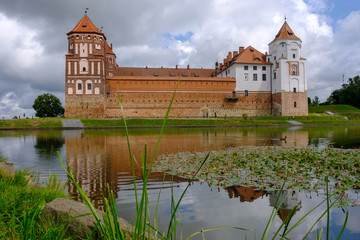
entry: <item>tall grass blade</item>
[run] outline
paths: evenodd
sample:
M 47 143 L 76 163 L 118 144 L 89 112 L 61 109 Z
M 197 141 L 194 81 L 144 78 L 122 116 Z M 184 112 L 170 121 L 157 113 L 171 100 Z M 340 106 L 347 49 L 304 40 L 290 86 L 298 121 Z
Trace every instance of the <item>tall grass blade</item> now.
M 263 232 L 263 234 L 261 238 L 262 240 L 266 239 L 267 236 L 274 221 L 277 213 L 279 210 L 281 206 L 285 200 L 290 194 L 292 192 L 288 191 L 290 192 L 284 197 L 280 203 L 279 204 L 279 200 L 281 196 L 281 194 L 285 186 L 286 180 L 285 180 L 281 187 L 279 191 L 279 193 L 276 199 L 274 207 L 268 221 L 266 226 Z
M 246 231 L 253 231 L 253 229 L 249 229 L 236 227 L 230 226 L 222 226 L 220 227 L 215 227 L 211 228 L 203 229 L 190 235 L 187 239 L 188 240 L 189 240 L 193 237 L 197 235 L 202 234 L 206 232 L 212 231 L 220 229 L 236 229 Z
M 195 173 L 191 179 L 188 183 L 185 189 L 179 199 L 174 209 L 172 210 L 171 217 L 168 228 L 167 236 L 167 240 L 171 235 L 172 233 L 171 231 L 172 227 L 172 223 L 175 218 L 176 213 L 181 202 L 185 194 L 198 173 L 208 159 L 210 154 L 210 151 L 202 162 L 200 166 Z
M 126 135 L 127 144 L 129 153 L 131 166 L 133 178 L 134 188 L 135 196 L 136 208 L 138 208 L 138 200 L 137 191 L 136 180 L 135 169 L 133 161 L 133 155 L 131 149 L 128 130 L 126 119 L 126 118 L 123 107 L 121 98 L 119 92 L 118 94 L 118 99 L 120 106 L 123 120 L 125 129 Z
M 340 232 L 337 238 L 337 240 L 339 240 L 345 229 L 347 224 L 348 218 L 348 212 L 349 214 L 348 210 L 346 213 L 346 217 L 345 218 L 344 223 Z
M 158 139 L 155 150 L 152 157 L 149 167 L 148 178 L 150 173 L 150 172 L 158 150 L 164 129 L 165 129 L 166 124 L 171 108 L 171 107 L 173 103 L 178 86 L 180 82 L 180 76 L 179 78 L 174 91 L 168 108 L 162 125 Z

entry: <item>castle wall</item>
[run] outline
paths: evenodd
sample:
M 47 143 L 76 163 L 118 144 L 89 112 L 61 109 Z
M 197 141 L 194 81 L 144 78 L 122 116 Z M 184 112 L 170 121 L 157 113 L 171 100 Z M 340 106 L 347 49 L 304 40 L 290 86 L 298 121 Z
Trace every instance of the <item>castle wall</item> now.
M 198 79 L 193 80 L 189 79 L 180 81 L 170 112 L 170 117 L 201 117 L 205 116 L 214 117 L 216 112 L 217 117 L 232 116 L 242 116 L 244 113 L 250 116 L 265 115 L 270 115 L 271 101 L 271 96 L 269 92 L 250 92 L 246 97 L 244 92 L 237 92 L 235 95 L 238 101 L 227 101 L 227 98 L 234 96 L 232 92 L 235 87 L 235 81 L 229 81 L 218 78 L 214 78 L 209 81 Z M 106 104 L 105 117 L 113 118 L 122 116 L 117 93 L 120 95 L 126 117 L 161 117 L 165 116 L 176 86 L 177 82 L 169 79 L 165 80 L 158 79 L 146 80 L 142 79 L 136 80 L 112 80 L 108 81 L 108 94 L 106 97 Z
M 295 92 L 297 93 L 291 92 L 287 92 L 283 91 L 282 94 L 282 116 L 307 116 L 308 114 L 308 106 L 307 95 L 307 91 L 303 92 Z
M 104 118 L 105 102 L 105 97 L 102 95 L 66 95 L 65 102 L 65 117 L 70 118 Z

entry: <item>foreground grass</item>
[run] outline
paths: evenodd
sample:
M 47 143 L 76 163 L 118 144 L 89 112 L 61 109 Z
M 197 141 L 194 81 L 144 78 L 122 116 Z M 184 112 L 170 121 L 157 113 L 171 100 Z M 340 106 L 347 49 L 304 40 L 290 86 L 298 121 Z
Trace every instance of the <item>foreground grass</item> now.
M 227 187 L 236 185 L 247 186 L 254 186 L 264 190 L 279 189 L 279 187 L 286 179 L 286 186 L 302 190 L 316 191 L 325 189 L 325 177 L 328 177 L 332 184 L 329 191 L 340 191 L 360 189 L 360 154 L 359 150 L 350 150 L 326 148 L 327 149 L 284 147 L 238 147 L 225 150 L 215 151 L 211 152 L 210 157 L 197 176 L 198 180 L 207 182 L 212 185 L 222 187 Z M 159 157 L 158 164 L 152 169 L 155 171 L 166 172 L 171 174 L 189 178 L 198 167 L 206 153 L 176 153 L 178 154 L 164 155 Z
M 46 203 L 50 202 L 56 198 L 65 198 L 67 197 L 61 189 L 56 190 L 56 183 L 51 187 L 38 188 L 27 186 L 28 182 L 27 176 L 28 172 L 24 170 L 22 171 L 16 171 L 15 177 L 13 179 L 5 176 L 0 173 L 0 239 L 58 239 L 59 235 L 65 232 L 66 228 L 58 222 L 58 224 L 48 225 L 42 224 L 40 217 L 42 208 Z

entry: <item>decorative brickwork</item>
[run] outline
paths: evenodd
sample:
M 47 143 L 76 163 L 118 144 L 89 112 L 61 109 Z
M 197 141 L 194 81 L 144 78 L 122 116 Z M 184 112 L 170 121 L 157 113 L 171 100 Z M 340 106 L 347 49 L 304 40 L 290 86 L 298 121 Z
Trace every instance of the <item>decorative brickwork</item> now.
M 65 117 L 72 118 L 117 118 L 122 116 L 118 97 L 118 93 L 121 98 L 126 117 L 164 117 L 176 88 L 176 93 L 170 113 L 170 117 L 210 117 L 241 116 L 245 113 L 249 116 L 280 115 L 290 116 L 307 115 L 307 97 L 306 84 L 301 85 L 297 79 L 291 81 L 291 88 L 298 92 L 284 92 L 284 86 L 279 86 L 281 93 L 272 94 L 271 83 L 273 66 L 268 55 L 260 52 L 250 46 L 246 48 L 240 46 L 239 51 L 229 52 L 228 56 L 220 66 L 216 63 L 215 69 L 191 68 L 188 64 L 187 68 L 147 68 L 118 67 L 116 63 L 116 56 L 112 49 L 112 44 L 108 44 L 105 36 L 91 21 L 86 14 L 68 35 L 68 51 L 66 55 L 65 74 Z M 298 70 L 305 76 L 305 66 L 303 62 L 300 69 L 298 62 L 294 60 Z M 290 29 L 285 23 L 282 29 Z M 286 37 L 285 33 L 278 36 Z

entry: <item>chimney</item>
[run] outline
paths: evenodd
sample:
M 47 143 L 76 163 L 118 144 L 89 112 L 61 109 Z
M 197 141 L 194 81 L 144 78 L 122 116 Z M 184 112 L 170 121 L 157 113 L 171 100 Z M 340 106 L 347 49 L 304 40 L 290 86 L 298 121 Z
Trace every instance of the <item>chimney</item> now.
M 178 65 L 176 65 L 176 69 L 178 69 Z
M 232 54 L 233 53 L 229 52 L 227 58 L 227 59 L 229 62 L 232 58 Z
M 187 69 L 189 69 L 189 63 L 187 66 Z
M 239 54 L 244 51 L 244 47 L 240 46 L 242 47 L 239 47 Z
M 238 53 L 237 51 L 233 51 L 233 57 L 234 57 L 239 54 Z
M 148 69 L 148 66 L 146 66 L 145 69 Z

